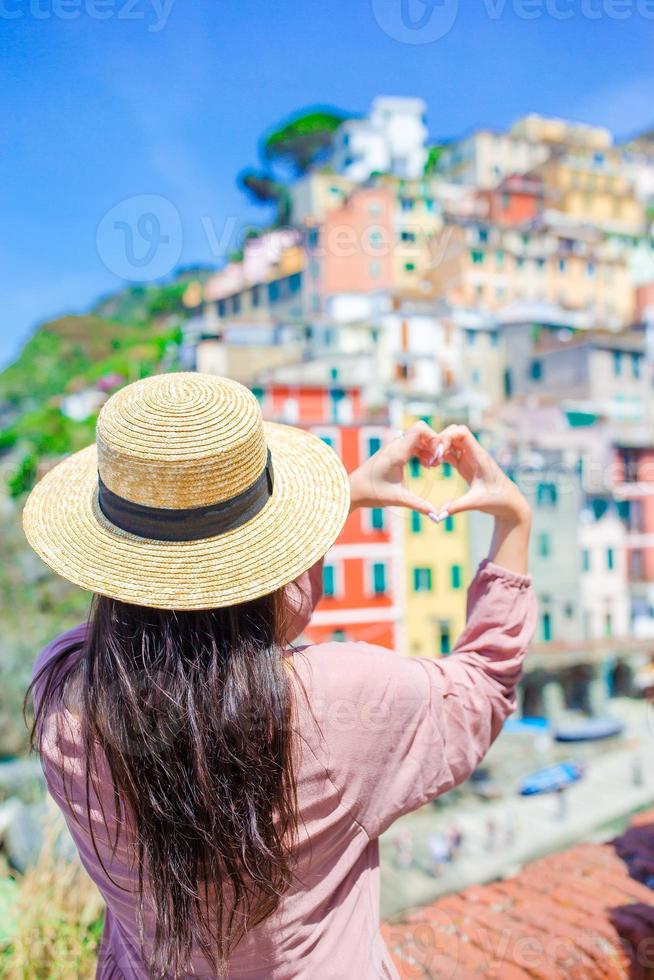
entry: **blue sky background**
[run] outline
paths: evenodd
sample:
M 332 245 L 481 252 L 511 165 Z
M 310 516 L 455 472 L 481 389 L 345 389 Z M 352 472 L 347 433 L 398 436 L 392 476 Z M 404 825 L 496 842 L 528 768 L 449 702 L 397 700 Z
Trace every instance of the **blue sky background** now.
M 391 18 L 402 0 L 174 0 L 167 19 L 160 6 L 169 0 L 72 0 L 0 0 L 2 155 L 0 166 L 1 234 L 0 365 L 13 357 L 35 323 L 54 314 L 83 309 L 99 294 L 120 286 L 120 279 L 103 265 L 96 248 L 96 231 L 103 216 L 122 199 L 141 194 L 161 195 L 173 203 L 181 215 L 183 234 L 182 262 L 221 260 L 212 236 L 242 220 L 261 220 L 261 212 L 248 205 L 234 183 L 241 167 L 256 164 L 258 138 L 266 128 L 299 107 L 318 103 L 363 113 L 376 94 L 419 95 L 428 101 L 430 132 L 437 137 L 453 136 L 481 125 L 503 127 L 528 110 L 607 125 L 623 136 L 654 124 L 654 2 L 640 0 L 525 0 L 461 0 L 461 9 L 449 34 L 433 43 L 407 44 L 388 36 L 379 25 L 372 5 L 377 2 Z M 548 14 L 546 8 L 573 12 L 565 21 Z M 92 3 L 107 17 L 101 20 L 87 12 Z M 416 16 L 425 11 L 421 0 L 413 0 Z

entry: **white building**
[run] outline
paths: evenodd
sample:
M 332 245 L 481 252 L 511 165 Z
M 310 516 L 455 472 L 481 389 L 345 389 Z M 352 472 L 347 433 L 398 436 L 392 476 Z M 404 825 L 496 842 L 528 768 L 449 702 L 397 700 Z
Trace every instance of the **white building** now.
M 443 178 L 451 183 L 477 187 L 481 189 L 490 189 L 498 185 L 504 177 L 519 173 L 525 173 L 548 158 L 550 151 L 546 145 L 511 135 L 484 130 L 480 130 L 448 146 L 443 152 L 438 162 L 437 171 Z
M 581 594 L 583 629 L 585 639 L 596 639 L 616 637 L 623 638 L 629 636 L 629 595 L 628 591 L 624 526 L 611 502 L 595 498 L 581 513 L 579 529 L 579 542 L 581 549 Z
M 403 179 L 418 179 L 423 175 L 427 156 L 426 144 L 428 135 L 425 119 L 426 105 L 421 99 L 390 97 L 379 97 L 374 100 L 370 116 L 360 120 L 348 120 L 339 127 L 334 136 L 332 155 L 332 163 L 336 172 L 358 182 L 365 181 L 374 173 L 389 173 Z

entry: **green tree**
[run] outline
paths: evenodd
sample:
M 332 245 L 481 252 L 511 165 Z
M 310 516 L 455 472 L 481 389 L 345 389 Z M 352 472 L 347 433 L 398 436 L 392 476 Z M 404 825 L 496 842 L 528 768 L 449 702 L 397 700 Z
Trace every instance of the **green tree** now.
M 266 205 L 270 204 L 276 207 L 276 225 L 282 225 L 288 223 L 290 216 L 290 195 L 288 186 L 284 183 L 275 179 L 273 175 L 265 171 L 252 168 L 245 168 L 239 175 L 237 180 L 240 187 L 254 203 Z
M 302 175 L 313 165 L 325 158 L 331 145 L 334 132 L 348 117 L 345 113 L 321 110 L 305 110 L 295 115 L 267 136 L 263 144 L 264 158 L 272 163 L 281 163 L 290 166 L 297 176 Z

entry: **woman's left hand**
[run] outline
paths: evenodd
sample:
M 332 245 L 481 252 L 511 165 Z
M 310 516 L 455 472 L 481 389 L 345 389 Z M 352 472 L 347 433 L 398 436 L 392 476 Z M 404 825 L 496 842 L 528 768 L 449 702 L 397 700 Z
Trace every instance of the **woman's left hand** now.
M 439 435 L 425 423 L 421 421 L 412 426 L 407 432 L 385 445 L 350 475 L 351 510 L 361 507 L 401 506 L 412 509 L 436 519 L 434 504 L 410 492 L 404 484 L 404 470 L 410 459 L 416 456 L 424 467 L 434 466 L 439 462 L 443 450 Z

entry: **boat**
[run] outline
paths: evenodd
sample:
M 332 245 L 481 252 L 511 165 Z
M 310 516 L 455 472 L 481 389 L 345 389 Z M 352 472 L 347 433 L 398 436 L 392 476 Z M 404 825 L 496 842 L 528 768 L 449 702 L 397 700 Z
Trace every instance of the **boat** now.
M 550 728 L 549 722 L 546 718 L 537 716 L 525 716 L 520 718 L 510 718 L 504 723 L 503 730 L 504 733 L 541 735 L 548 732 Z
M 621 734 L 624 730 L 624 724 L 618 719 L 608 716 L 604 716 L 558 725 L 554 730 L 554 739 L 559 742 L 570 742 L 593 741 L 613 737 Z
M 582 765 L 573 761 L 567 761 L 534 772 L 525 777 L 519 785 L 519 793 L 524 796 L 555 792 L 564 789 L 583 778 L 584 770 Z

